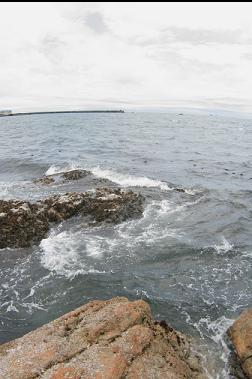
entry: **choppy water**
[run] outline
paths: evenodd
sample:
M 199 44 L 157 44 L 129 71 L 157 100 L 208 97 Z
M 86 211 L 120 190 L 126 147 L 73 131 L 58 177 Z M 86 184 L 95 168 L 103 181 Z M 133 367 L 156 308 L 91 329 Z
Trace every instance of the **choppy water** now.
M 228 358 L 229 352 L 224 335 L 227 328 L 242 310 L 252 305 L 252 242 L 251 238 L 252 222 L 252 120 L 197 115 L 157 114 L 126 114 L 81 114 L 24 116 L 0 119 L 0 197 L 36 200 L 49 194 L 74 190 L 81 191 L 87 189 L 81 181 L 67 184 L 56 184 L 46 187 L 40 187 L 31 183 L 32 179 L 48 174 L 77 167 L 91 170 L 97 177 L 106 178 L 122 186 L 142 192 L 146 197 L 145 210 L 142 218 L 114 226 L 102 227 L 86 230 L 74 219 L 52 229 L 50 234 L 37 248 L 18 250 L 0 250 L 0 342 L 8 341 L 92 299 L 123 295 L 133 299 L 142 298 L 150 302 L 155 318 L 166 320 L 175 327 L 195 337 L 197 348 L 204 354 L 209 377 L 216 379 L 228 378 Z M 173 191 L 174 186 L 186 189 L 186 193 Z

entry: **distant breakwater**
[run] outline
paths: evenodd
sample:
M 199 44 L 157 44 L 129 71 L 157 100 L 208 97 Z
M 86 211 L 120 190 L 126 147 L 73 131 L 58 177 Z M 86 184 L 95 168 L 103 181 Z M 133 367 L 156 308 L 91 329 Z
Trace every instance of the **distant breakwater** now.
M 48 111 L 34 112 L 30 112 L 14 113 L 3 115 L 0 114 L 0 117 L 6 117 L 19 116 L 34 115 L 53 114 L 73 114 L 78 113 L 76 114 L 87 113 L 125 113 L 125 111 L 123 110 L 80 110 L 78 111 Z

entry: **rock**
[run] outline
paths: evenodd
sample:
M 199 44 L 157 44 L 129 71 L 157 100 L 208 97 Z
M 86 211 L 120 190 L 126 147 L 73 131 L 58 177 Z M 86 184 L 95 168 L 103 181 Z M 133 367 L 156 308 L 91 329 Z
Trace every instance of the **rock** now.
M 32 182 L 35 184 L 45 185 L 49 185 L 56 182 L 65 181 L 72 181 L 79 180 L 88 176 L 90 176 L 93 174 L 89 171 L 78 169 L 74 169 L 76 170 L 72 170 L 65 172 L 58 173 L 51 175 L 47 175 L 41 178 L 37 179 L 36 179 Z
M 240 316 L 229 329 L 228 332 L 229 337 L 233 345 L 239 360 L 241 364 L 242 369 L 249 379 L 252 379 L 252 308 L 243 312 Z
M 107 179 L 103 178 L 98 178 L 90 171 L 78 169 L 74 169 L 76 170 L 71 170 L 66 172 L 62 172 L 50 175 L 47 175 L 41 178 L 33 180 L 34 185 L 48 186 L 52 184 L 61 185 L 69 185 L 72 181 L 76 182 L 79 180 L 84 179 L 80 184 L 84 185 L 86 190 L 90 188 L 98 188 L 104 186 L 112 188 L 118 188 L 117 184 Z
M 190 350 L 190 343 L 185 336 L 171 328 L 166 328 L 159 324 L 152 321 L 149 305 L 141 300 L 130 302 L 125 298 L 116 298 L 106 301 L 93 301 L 28 334 L 21 338 L 0 346 L 0 379 L 30 379 L 34 378 L 45 379 L 137 379 L 203 379 L 201 366 L 192 370 L 188 362 L 192 354 Z
M 51 222 L 57 223 L 76 215 L 88 216 L 92 224 L 101 222 L 114 223 L 124 222 L 123 221 L 141 216 L 143 211 L 143 197 L 139 194 L 133 192 L 116 189 L 101 188 L 94 191 L 79 193 L 74 192 L 61 195 L 55 195 L 49 198 L 33 204 L 29 202 L 10 200 L 8 201 L 0 200 L 0 248 L 12 247 L 15 248 L 24 248 L 39 243 L 47 234 L 49 230 L 49 226 Z
M 175 188 L 174 190 L 178 192 L 180 192 L 185 193 L 185 189 L 181 188 Z
M 0 200 L 0 213 L 3 215 L 0 219 L 0 248 L 12 247 L 16 248 L 21 247 L 29 247 L 34 244 L 38 244 L 45 236 L 49 229 L 49 223 L 39 204 L 32 204 L 29 202 L 9 200 L 9 201 Z
M 42 178 L 37 179 L 33 181 L 34 184 L 47 185 L 51 184 L 55 182 L 55 178 L 54 180 L 53 176 L 49 175 L 51 176 L 45 176 Z
M 73 170 L 67 172 L 64 172 L 62 175 L 63 178 L 70 181 L 73 180 L 78 180 L 83 178 L 89 175 L 91 175 L 91 172 L 89 171 L 77 169 Z
M 229 368 L 229 372 L 230 378 L 239 379 L 247 379 L 247 375 L 246 377 L 245 374 L 241 366 L 241 363 L 238 358 L 237 355 L 234 350 L 233 351 L 231 346 L 230 345 L 231 351 L 231 353 L 228 360 Z
M 81 214 L 84 216 L 89 216 L 94 222 L 108 222 L 117 223 L 122 222 L 128 219 L 135 218 L 141 216 L 143 211 L 143 196 L 130 191 L 124 191 L 120 189 L 116 189 L 114 190 L 106 188 L 101 189 L 97 189 L 95 192 L 77 193 L 67 193 L 64 195 L 56 195 L 43 201 L 49 221 L 55 222 L 67 219 L 77 214 Z

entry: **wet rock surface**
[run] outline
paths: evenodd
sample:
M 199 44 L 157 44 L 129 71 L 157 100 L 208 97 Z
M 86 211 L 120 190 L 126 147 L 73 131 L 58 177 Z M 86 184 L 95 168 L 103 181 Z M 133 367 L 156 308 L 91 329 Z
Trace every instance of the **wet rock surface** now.
M 49 185 L 56 182 L 63 182 L 80 180 L 89 176 L 93 176 L 93 175 L 90 171 L 79 169 L 76 169 L 68 171 L 45 176 L 41 178 L 33 180 L 33 183 L 39 185 Z
M 76 215 L 81 215 L 89 218 L 91 223 L 98 223 L 102 222 L 115 223 L 119 223 L 129 219 L 141 216 L 143 211 L 143 196 L 134 192 L 117 189 L 101 188 L 91 191 L 82 193 L 74 192 L 63 194 L 58 194 L 36 203 L 11 200 L 8 201 L 0 200 L 0 227 L 1 231 L 0 240 L 0 248 L 12 247 L 17 248 L 29 247 L 34 244 L 38 244 L 47 234 L 51 223 L 57 223 Z
M 77 170 L 73 170 L 66 172 L 63 173 L 62 176 L 65 180 L 70 180 L 68 181 L 74 180 L 78 180 L 84 178 L 89 175 L 91 175 L 91 171 L 81 170 L 75 169 Z
M 55 178 L 54 180 L 53 176 L 45 176 L 45 177 L 37 179 L 36 178 L 33 182 L 34 184 L 45 185 L 49 185 L 55 182 Z
M 30 379 L 34 378 L 49 379 L 89 379 L 93 378 L 106 379 L 153 379 L 201 379 L 205 378 L 202 371 L 199 358 L 190 351 L 190 342 L 185 336 L 162 323 L 154 323 L 152 319 L 149 305 L 141 300 L 130 302 L 125 298 L 114 298 L 107 301 L 93 301 L 30 333 L 21 338 L 0 346 L 0 379 Z
M 87 190 L 94 188 L 104 187 L 115 188 L 120 188 L 116 183 L 114 183 L 107 179 L 97 177 L 90 171 L 79 169 L 75 169 L 73 170 L 65 171 L 49 175 L 46 175 L 40 178 L 33 180 L 33 184 L 39 189 L 39 187 L 55 188 L 57 186 L 69 187 L 73 183 L 78 186 L 83 188 L 83 187 Z
M 252 308 L 243 312 L 240 316 L 229 329 L 228 332 L 229 337 L 233 345 L 239 361 L 244 372 L 249 379 L 252 379 Z
M 28 247 L 34 244 L 38 244 L 46 235 L 49 229 L 49 223 L 45 215 L 43 208 L 40 204 L 33 204 L 29 202 L 11 200 L 9 201 L 0 200 L 0 248 L 13 247 Z

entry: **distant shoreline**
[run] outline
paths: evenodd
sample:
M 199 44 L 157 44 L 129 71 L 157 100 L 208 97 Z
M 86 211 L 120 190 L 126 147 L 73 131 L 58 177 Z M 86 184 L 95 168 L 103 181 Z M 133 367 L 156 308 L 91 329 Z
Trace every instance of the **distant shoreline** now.
M 79 111 L 50 111 L 32 112 L 28 112 L 14 113 L 3 115 L 0 114 L 0 118 L 3 117 L 24 116 L 27 115 L 33 115 L 52 114 L 73 114 L 78 113 L 76 114 L 87 113 L 125 113 L 125 111 L 123 110 L 85 110 L 81 111 L 81 110 Z

